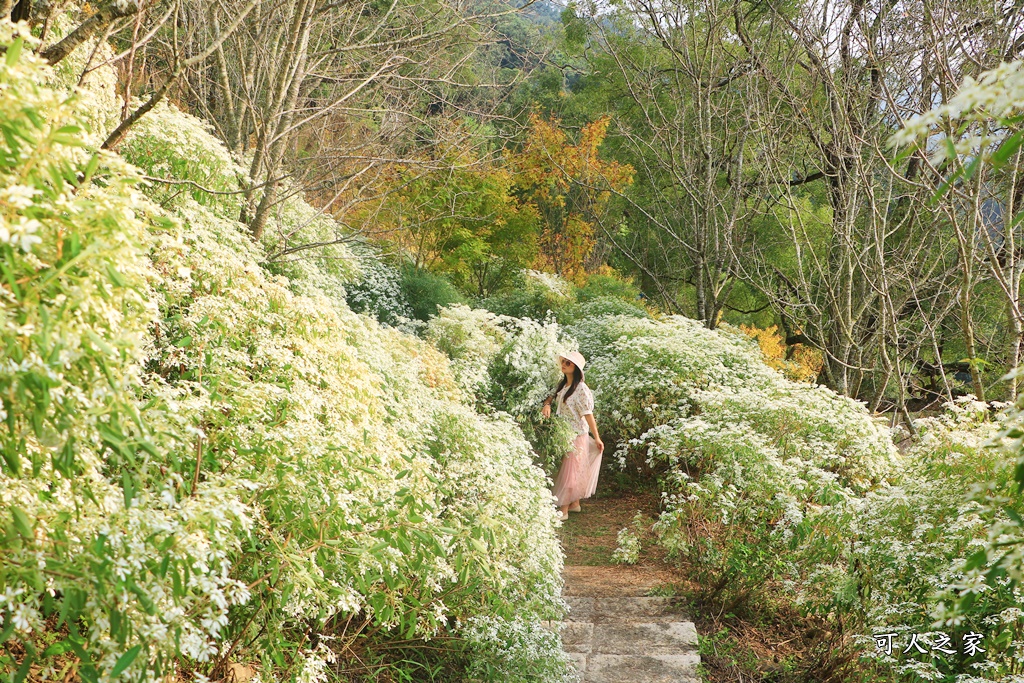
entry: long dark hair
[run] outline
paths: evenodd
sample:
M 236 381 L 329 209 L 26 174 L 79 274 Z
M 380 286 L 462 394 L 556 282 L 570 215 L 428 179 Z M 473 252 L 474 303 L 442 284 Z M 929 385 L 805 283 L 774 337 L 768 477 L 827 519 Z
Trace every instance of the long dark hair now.
M 582 374 L 578 366 L 573 362 L 573 380 L 568 390 L 562 398 L 562 402 L 565 403 L 574 392 L 582 380 Z M 566 386 L 566 376 L 563 374 L 560 381 L 556 387 L 555 394 L 557 396 L 559 391 Z

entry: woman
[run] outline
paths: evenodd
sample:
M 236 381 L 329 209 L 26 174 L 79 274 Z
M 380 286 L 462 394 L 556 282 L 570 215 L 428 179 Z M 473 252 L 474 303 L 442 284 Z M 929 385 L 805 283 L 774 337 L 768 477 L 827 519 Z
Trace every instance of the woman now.
M 569 511 L 580 512 L 579 500 L 590 497 L 595 492 L 604 445 L 600 438 L 593 414 L 594 399 L 591 391 L 584 381 L 583 369 L 586 361 L 580 353 L 574 351 L 559 357 L 563 376 L 557 387 L 554 395 L 545 400 L 542 413 L 545 418 L 550 417 L 552 400 L 558 400 L 557 414 L 569 420 L 577 432 L 572 448 L 565 456 L 554 483 L 553 493 L 561 512 L 560 520 L 567 520 Z M 588 436 L 588 426 L 594 437 Z

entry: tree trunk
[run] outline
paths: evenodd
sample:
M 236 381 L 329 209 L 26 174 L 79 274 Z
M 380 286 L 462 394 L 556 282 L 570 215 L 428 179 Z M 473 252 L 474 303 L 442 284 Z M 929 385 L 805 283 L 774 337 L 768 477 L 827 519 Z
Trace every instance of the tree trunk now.
M 42 52 L 41 57 L 48 61 L 51 65 L 57 64 L 65 58 L 77 47 L 105 29 L 114 21 L 135 14 L 139 10 L 137 2 L 128 2 L 122 3 L 114 2 L 102 7 L 62 40 Z

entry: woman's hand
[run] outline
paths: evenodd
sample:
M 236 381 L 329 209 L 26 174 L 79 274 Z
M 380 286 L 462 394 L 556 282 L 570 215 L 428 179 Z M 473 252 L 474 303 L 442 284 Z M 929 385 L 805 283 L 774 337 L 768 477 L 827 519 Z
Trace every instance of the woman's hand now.
M 595 443 L 600 451 L 603 453 L 604 447 L 605 447 L 603 442 L 599 437 L 595 437 L 594 439 Z
M 550 417 L 551 412 L 551 408 L 549 403 L 545 403 L 542 409 L 542 415 L 545 419 L 546 418 Z

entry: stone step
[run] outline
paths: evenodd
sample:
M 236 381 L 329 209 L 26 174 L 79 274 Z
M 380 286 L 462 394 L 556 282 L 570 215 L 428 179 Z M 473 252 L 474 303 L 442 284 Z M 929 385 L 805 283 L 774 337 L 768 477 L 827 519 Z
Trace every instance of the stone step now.
M 564 649 L 579 673 L 582 683 L 700 683 L 697 668 L 700 662 L 697 633 L 694 624 L 680 612 L 672 600 L 665 598 L 609 594 L 600 584 L 593 593 L 594 586 L 579 582 L 572 593 L 562 593 L 569 610 L 565 621 L 548 625 L 560 633 Z
M 701 662 L 698 654 L 694 653 L 686 654 L 632 655 L 596 654 L 584 656 L 582 683 L 701 683 L 696 666 Z
M 569 607 L 568 621 L 579 621 L 597 623 L 608 623 L 619 622 L 623 623 L 638 622 L 648 623 L 657 622 L 673 622 L 686 620 L 674 607 L 670 599 L 658 597 L 566 597 L 565 600 Z
M 588 654 L 644 655 L 669 655 L 695 653 L 697 646 L 697 635 L 694 625 L 689 622 L 611 624 L 594 624 L 587 622 L 563 622 L 561 633 L 564 651 Z

